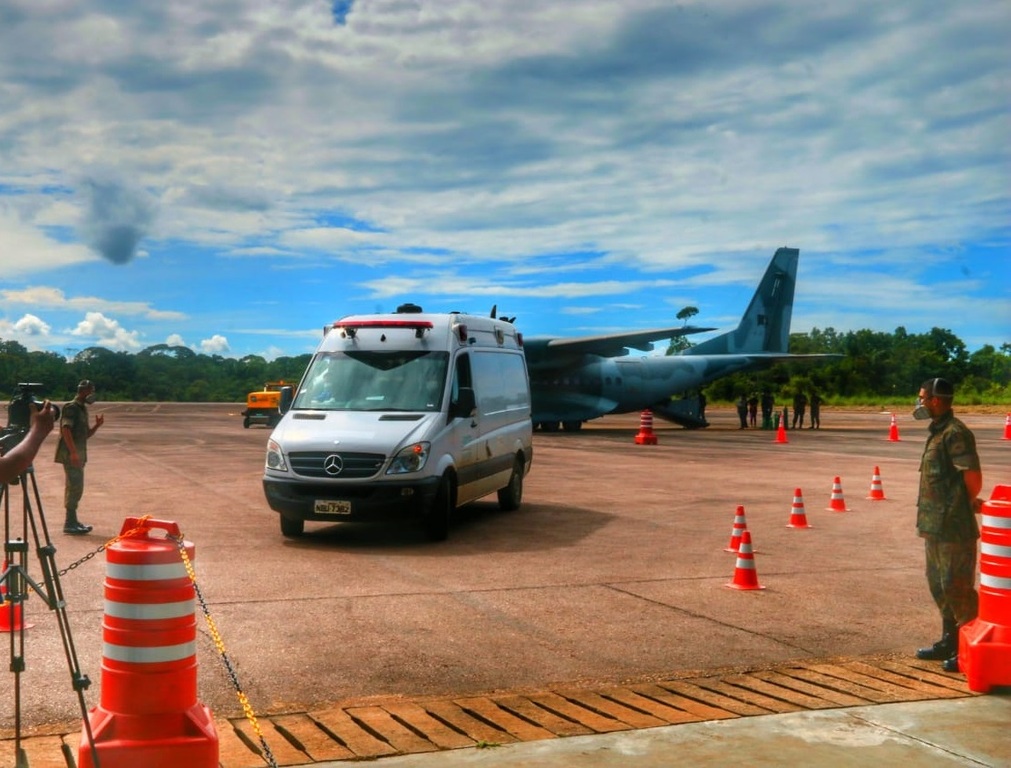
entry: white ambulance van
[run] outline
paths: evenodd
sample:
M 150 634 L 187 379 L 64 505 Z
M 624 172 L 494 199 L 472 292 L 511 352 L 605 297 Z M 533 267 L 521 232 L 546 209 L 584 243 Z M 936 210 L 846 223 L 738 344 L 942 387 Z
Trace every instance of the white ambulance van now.
M 507 321 L 458 313 L 430 314 L 408 303 L 392 314 L 348 316 L 323 329 L 325 334 L 296 390 L 282 394 L 282 417 L 268 440 L 263 485 L 269 507 L 280 514 L 281 533 L 289 538 L 303 535 L 305 521 L 373 521 L 398 517 L 418 520 L 433 541 L 446 538 L 454 509 L 495 492 L 503 511 L 520 507 L 524 479 L 533 457 L 530 390 L 521 334 Z

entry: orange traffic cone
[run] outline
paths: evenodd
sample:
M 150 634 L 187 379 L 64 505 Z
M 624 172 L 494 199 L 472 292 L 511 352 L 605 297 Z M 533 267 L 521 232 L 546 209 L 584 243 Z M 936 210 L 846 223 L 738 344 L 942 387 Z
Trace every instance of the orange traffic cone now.
M 778 443 L 788 443 L 786 432 L 786 411 L 784 411 L 783 417 L 780 419 L 775 442 Z
M 894 442 L 900 441 L 897 423 L 895 414 L 893 413 L 891 417 L 888 440 Z
M 738 505 L 736 511 L 730 541 L 727 547 L 724 551 L 738 553 L 742 535 L 747 529 L 744 506 Z
M 1003 436 L 1002 440 L 1011 440 L 1011 413 L 1007 413 Z
M 651 410 L 647 409 L 642 411 L 640 421 L 640 429 L 634 440 L 635 444 L 640 445 L 657 445 L 658 439 L 653 430 L 653 418 Z
M 17 632 L 35 626 L 31 624 L 25 624 L 23 620 L 23 605 L 19 602 L 10 601 L 6 599 L 7 590 L 5 585 L 7 581 L 0 581 L 0 633 Z M 8 562 L 4 561 L 3 568 L 0 572 L 0 579 L 7 574 Z
M 800 488 L 796 488 L 794 494 L 789 522 L 787 527 L 796 528 L 808 528 L 813 527 L 808 524 L 804 507 L 802 492 Z
M 875 465 L 873 474 L 869 493 L 867 498 L 871 500 L 885 500 L 879 467 Z
M 849 511 L 844 500 L 840 477 L 836 476 L 833 482 L 833 487 L 829 505 L 827 508 L 828 511 L 844 512 Z
M 737 556 L 733 581 L 725 585 L 729 588 L 743 590 L 759 590 L 765 588 L 759 585 L 752 549 L 752 545 L 750 532 L 746 530 L 742 533 L 739 552 Z

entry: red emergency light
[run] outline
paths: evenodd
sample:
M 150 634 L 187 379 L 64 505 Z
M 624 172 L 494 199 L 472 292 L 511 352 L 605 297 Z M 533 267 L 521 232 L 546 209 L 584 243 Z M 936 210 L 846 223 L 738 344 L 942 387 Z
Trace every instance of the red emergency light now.
M 410 320 L 373 319 L 371 320 L 345 320 L 337 321 L 333 324 L 333 328 L 343 330 L 351 338 L 355 337 L 357 330 L 362 329 L 413 329 L 417 338 L 421 338 L 425 331 L 431 330 L 434 326 L 431 321 Z

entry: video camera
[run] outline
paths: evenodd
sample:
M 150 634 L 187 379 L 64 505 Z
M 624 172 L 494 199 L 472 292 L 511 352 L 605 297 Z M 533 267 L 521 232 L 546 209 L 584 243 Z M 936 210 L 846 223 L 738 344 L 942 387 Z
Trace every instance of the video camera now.
M 36 397 L 36 393 L 41 393 L 44 388 L 43 384 L 22 382 L 17 384 L 14 394 L 8 407 L 8 426 L 0 430 L 0 450 L 5 452 L 16 445 L 27 433 L 31 424 L 31 408 L 40 411 L 45 403 Z M 55 412 L 54 417 L 57 421 L 60 415 L 59 408 L 54 404 L 50 404 Z

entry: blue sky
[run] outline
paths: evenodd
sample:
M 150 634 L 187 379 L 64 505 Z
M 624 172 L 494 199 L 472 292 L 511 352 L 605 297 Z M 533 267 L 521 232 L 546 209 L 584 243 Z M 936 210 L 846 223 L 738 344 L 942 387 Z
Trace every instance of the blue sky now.
M 323 325 L 347 313 L 389 311 L 406 300 L 434 310 L 513 315 L 524 334 L 570 336 L 677 325 L 676 313 L 688 304 L 700 310 L 693 323 L 722 329 L 735 325 L 775 248 L 786 244 L 802 251 L 792 330 L 953 331 L 970 349 L 1011 342 L 1011 52 L 1011 6 L 1004 0 L 820 4 L 799 0 L 700 2 L 510 0 L 507 4 L 456 0 L 177 0 L 171 3 L 125 3 L 113 0 L 4 0 L 0 13 L 0 338 L 68 355 L 94 344 L 131 353 L 163 342 L 230 357 L 294 355 L 313 350 Z

